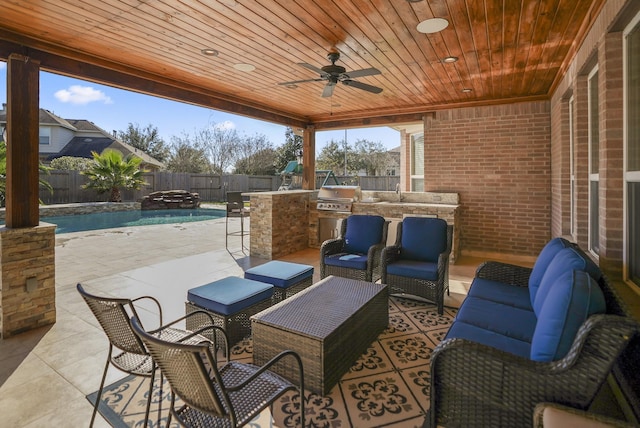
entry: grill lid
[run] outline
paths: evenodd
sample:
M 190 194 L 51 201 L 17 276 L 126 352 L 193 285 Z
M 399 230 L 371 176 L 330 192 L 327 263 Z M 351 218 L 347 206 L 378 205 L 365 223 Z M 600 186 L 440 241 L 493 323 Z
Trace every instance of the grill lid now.
M 352 202 L 357 200 L 359 196 L 360 192 L 360 186 L 337 186 L 323 186 L 319 189 L 317 197 L 319 201 Z

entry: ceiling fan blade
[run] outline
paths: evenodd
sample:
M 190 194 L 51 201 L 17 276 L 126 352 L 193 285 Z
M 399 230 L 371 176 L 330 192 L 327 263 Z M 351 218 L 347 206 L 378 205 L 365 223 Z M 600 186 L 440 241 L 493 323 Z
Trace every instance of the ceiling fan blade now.
M 348 79 L 342 81 L 343 84 L 367 91 L 373 93 L 377 94 L 382 92 L 384 90 L 381 88 L 377 87 L 367 84 L 352 80 Z
M 310 82 L 324 81 L 326 79 L 322 78 L 317 78 L 315 79 L 309 79 L 293 81 L 278 83 L 278 85 L 289 85 L 301 83 Z
M 351 79 L 361 77 L 381 74 L 380 70 L 379 70 L 375 68 L 367 68 L 369 69 L 364 69 L 346 72 L 341 75 L 347 79 Z
M 300 65 L 323 76 L 327 75 L 327 73 L 321 69 L 317 67 L 307 63 L 297 63 Z
M 322 93 L 322 97 L 331 97 L 333 93 L 335 87 L 335 83 L 331 82 L 330 82 L 326 84 Z

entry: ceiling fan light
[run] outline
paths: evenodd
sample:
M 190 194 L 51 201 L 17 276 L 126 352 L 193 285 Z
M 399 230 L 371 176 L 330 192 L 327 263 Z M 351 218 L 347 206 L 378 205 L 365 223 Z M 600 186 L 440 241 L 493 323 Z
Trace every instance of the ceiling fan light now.
M 201 50 L 201 52 L 202 54 L 208 56 L 216 56 L 216 58 L 219 54 L 219 53 L 216 49 L 210 48 L 205 48 Z
M 432 18 L 423 21 L 418 24 L 416 28 L 419 32 L 427 34 L 434 33 L 441 31 L 448 27 L 449 23 L 446 19 L 440 18 Z

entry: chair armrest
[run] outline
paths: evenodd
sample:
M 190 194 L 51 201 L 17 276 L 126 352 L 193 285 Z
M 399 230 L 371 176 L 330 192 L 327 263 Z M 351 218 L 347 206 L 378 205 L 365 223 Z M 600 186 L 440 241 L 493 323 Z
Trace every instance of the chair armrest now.
M 325 256 L 342 252 L 344 245 L 344 239 L 340 238 L 333 239 L 327 240 L 322 243 L 320 252 L 321 254 L 321 261 Z
M 531 268 L 505 263 L 490 261 L 488 261 L 483 263 L 477 268 L 475 277 L 487 279 L 517 286 L 528 287 L 529 277 L 532 270 Z
M 211 342 L 215 349 L 217 346 L 215 338 L 220 333 L 224 339 L 224 345 L 226 361 L 230 361 L 230 356 L 229 341 L 227 333 L 222 327 L 215 325 L 214 319 L 211 314 L 203 310 L 197 310 L 176 319 L 156 329 L 148 332 L 151 334 L 161 334 L 163 330 L 174 328 L 174 325 L 194 316 L 205 317 L 209 319 L 209 324 L 204 324 L 196 330 L 185 330 L 186 334 L 176 341 L 178 343 L 187 342 L 192 338 L 198 335 L 204 336 L 207 340 Z
M 241 389 L 253 380 L 269 369 L 283 358 L 290 357 L 295 359 L 298 366 L 299 374 L 299 385 L 301 393 L 302 394 L 304 390 L 304 379 L 303 364 L 299 355 L 295 352 L 291 350 L 286 350 L 281 352 L 268 361 L 258 370 L 238 384 L 232 385 L 224 385 L 228 390 L 233 391 Z
M 381 269 L 381 281 L 383 284 L 387 284 L 387 266 L 391 263 L 399 258 L 401 249 L 401 248 L 398 244 L 393 246 L 387 246 L 382 249 L 380 257 Z
M 593 315 L 580 328 L 569 352 L 563 359 L 552 362 L 535 362 L 488 346 L 462 339 L 448 339 L 440 343 L 433 352 L 431 362 L 431 409 L 435 409 L 430 415 L 432 427 L 438 424 L 448 426 L 530 426 L 535 406 L 541 401 L 557 401 L 583 410 L 589 406 L 609 373 L 614 362 L 630 341 L 639 332 L 638 323 L 631 318 L 612 315 Z
M 132 304 L 138 302 L 145 300 L 150 300 L 154 302 L 157 308 L 157 309 L 159 316 L 159 325 L 162 326 L 163 324 L 163 317 L 162 308 L 160 302 L 155 298 L 151 296 L 141 296 L 130 300 Z

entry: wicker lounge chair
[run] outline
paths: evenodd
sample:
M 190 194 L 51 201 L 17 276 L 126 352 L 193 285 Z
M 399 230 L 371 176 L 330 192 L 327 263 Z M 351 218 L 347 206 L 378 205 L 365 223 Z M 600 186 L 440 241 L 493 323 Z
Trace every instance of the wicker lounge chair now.
M 388 226 L 389 222 L 379 215 L 351 215 L 342 222 L 340 237 L 336 239 L 331 239 L 323 242 L 320 253 L 320 260 L 321 280 L 331 275 L 363 281 L 376 282 L 380 277 L 380 254 L 386 243 Z
M 145 414 L 145 427 L 148 422 L 152 393 L 156 371 L 156 366 L 146 348 L 131 328 L 130 321 L 130 316 L 138 316 L 134 304 L 142 300 L 148 300 L 156 304 L 158 312 L 158 325 L 162 325 L 162 310 L 159 303 L 154 297 L 144 296 L 134 299 L 100 297 L 86 292 L 81 284 L 77 284 L 77 289 L 99 322 L 109 341 L 109 350 L 90 424 L 93 425 L 102 394 L 109 364 L 126 373 L 150 378 L 150 382 Z M 205 333 L 212 337 L 214 333 L 211 329 L 218 329 L 209 315 L 200 311 L 197 316 L 209 316 L 210 322 L 194 332 L 176 328 L 172 326 L 197 313 L 190 314 L 165 325 L 161 329 L 164 340 L 179 342 L 198 343 L 207 339 L 198 333 Z M 114 355 L 114 349 L 121 351 Z
M 425 426 L 507 426 L 512 427 L 531 426 L 536 405 L 542 402 L 555 402 L 583 410 L 589 407 L 618 357 L 640 330 L 638 323 L 629 317 L 619 298 L 603 275 L 598 282 L 603 292 L 606 308 L 606 314 L 591 315 L 580 327 L 567 354 L 562 358 L 547 362 L 536 361 L 466 339 L 452 338 L 443 340 L 433 352 L 431 362 L 431 403 Z M 526 287 L 532 269 L 490 261 L 480 266 L 475 277 L 495 281 L 508 281 L 516 287 Z
M 225 364 L 219 364 L 210 349 L 214 342 L 192 345 L 165 341 L 155 335 L 145 332 L 137 318 L 132 318 L 131 325 L 138 336 L 143 341 L 172 388 L 171 413 L 181 425 L 189 428 L 238 427 L 245 425 L 287 391 L 296 389 L 299 393 L 300 419 L 293 424 L 304 427 L 304 390 L 303 369 L 300 357 L 292 351 L 283 351 L 261 367 L 251 364 L 244 364 L 227 360 Z M 300 380 L 297 386 L 269 370 L 270 367 L 288 357 L 296 360 Z M 180 399 L 185 403 L 176 409 L 176 398 Z M 170 419 L 165 426 L 170 426 Z
M 432 301 L 436 303 L 439 315 L 443 313 L 444 301 L 444 292 L 449 293 L 448 275 L 449 257 L 452 248 L 453 226 L 447 224 L 445 220 L 436 218 L 407 217 L 398 225 L 395 245 L 384 248 L 381 257 L 381 282 L 388 285 L 390 294 L 405 294 L 409 297 L 416 296 Z

